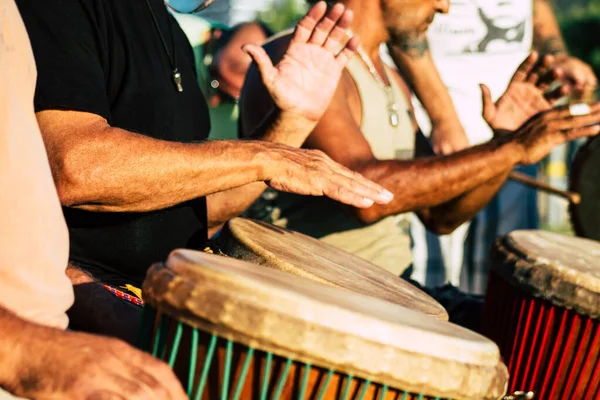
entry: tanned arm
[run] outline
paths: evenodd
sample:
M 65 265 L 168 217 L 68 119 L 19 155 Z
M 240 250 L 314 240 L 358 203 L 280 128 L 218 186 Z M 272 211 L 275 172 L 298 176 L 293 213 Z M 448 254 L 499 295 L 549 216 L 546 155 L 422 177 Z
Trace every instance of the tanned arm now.
M 426 35 L 413 35 L 388 43 L 388 48 L 393 59 L 402 74 L 425 108 L 432 122 L 432 128 L 431 139 L 434 150 L 437 154 L 447 154 L 464 149 L 468 146 L 468 139 L 456 111 L 449 93 L 432 59 Z
M 144 398 L 182 400 L 187 398 L 172 370 L 164 363 L 115 339 L 45 327 L 21 319 L 0 305 L 0 383 L 0 387 L 21 398 L 60 398 L 78 400 L 97 398 L 121 398 L 126 392 L 128 398 Z
M 585 117 L 569 118 L 569 110 L 551 110 L 533 119 L 513 134 L 497 138 L 490 142 L 447 156 L 428 157 L 410 161 L 388 160 L 379 160 L 374 157 L 348 106 L 347 99 L 351 94 L 347 89 L 351 83 L 351 78 L 345 74 L 346 85 L 341 85 L 325 115 L 307 141 L 308 146 L 322 150 L 342 164 L 387 187 L 395 193 L 395 199 L 386 205 L 378 205 L 362 210 L 356 210 L 360 220 L 365 223 L 372 223 L 387 216 L 416 210 L 429 228 L 437 233 L 449 233 L 481 209 L 499 188 L 516 164 L 529 164 L 539 161 L 556 145 L 580 135 L 595 135 L 600 130 L 598 126 L 588 126 L 600 121 L 600 106 L 595 105 L 593 114 Z
M 370 206 L 372 197 L 375 201 L 387 201 L 382 188 L 334 163 L 328 158 L 318 153 L 294 150 L 289 147 L 267 142 L 253 141 L 219 141 L 191 144 L 164 141 L 112 127 L 100 116 L 84 112 L 49 110 L 36 114 L 43 134 L 59 196 L 63 205 L 93 211 L 124 212 L 140 212 L 161 209 L 203 196 L 258 181 L 267 181 L 276 188 L 307 195 L 325 195 L 357 205 Z
M 270 149 L 268 144 L 256 142 L 242 144 L 226 141 L 186 144 L 163 141 L 110 126 L 102 117 L 94 114 L 72 111 L 47 110 L 36 114 L 44 138 L 59 196 L 63 205 L 93 211 L 118 212 L 140 212 L 161 209 L 216 192 L 265 179 L 268 174 L 263 167 L 269 163 Z
M 330 155 L 333 159 L 379 183 L 387 185 L 395 194 L 394 200 L 384 206 L 376 206 L 363 210 L 356 210 L 358 218 L 366 224 L 375 222 L 387 216 L 412 211 L 417 211 L 426 225 L 435 231 L 441 233 L 456 228 L 445 221 L 435 220 L 436 213 L 434 208 L 445 204 L 499 177 L 514 166 L 519 160 L 520 148 L 514 143 L 500 141 L 477 147 L 446 157 L 426 157 L 408 161 L 400 160 L 379 160 L 375 158 L 368 143 L 363 135 L 348 106 L 347 99 L 351 94 L 345 89 L 352 83 L 350 77 L 345 75 L 346 85 L 341 85 L 330 107 L 307 141 L 308 146 L 319 149 Z M 461 213 L 467 214 L 476 213 L 477 204 L 470 198 L 469 201 L 461 204 L 470 208 L 464 210 L 460 208 Z M 421 152 L 428 151 L 420 144 Z M 486 193 L 490 198 L 493 193 Z M 425 140 L 421 135 L 421 143 Z M 448 206 L 457 208 L 457 205 Z
M 543 54 L 550 54 L 554 55 L 563 54 L 567 54 L 567 49 L 551 5 L 548 0 L 534 0 L 534 25 L 533 48 Z

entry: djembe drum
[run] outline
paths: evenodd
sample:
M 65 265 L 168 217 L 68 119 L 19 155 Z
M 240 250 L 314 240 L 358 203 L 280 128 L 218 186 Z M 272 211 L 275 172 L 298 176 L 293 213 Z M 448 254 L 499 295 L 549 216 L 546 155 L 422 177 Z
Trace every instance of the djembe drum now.
M 600 312 L 600 243 L 586 239 L 574 238 L 541 231 L 517 231 L 500 238 L 493 247 L 490 258 L 490 276 L 485 303 L 483 332 L 497 343 L 510 372 L 509 391 L 521 390 L 534 391 L 536 399 L 600 399 L 600 328 L 598 319 Z
M 311 237 L 263 222 L 241 218 L 235 218 L 227 222 L 219 237 L 218 244 L 221 251 L 231 257 L 283 271 L 362 294 L 380 298 L 413 309 L 442 320 L 448 320 L 448 315 L 444 308 L 431 297 L 399 277 L 375 265 Z
M 146 307 L 142 332 L 154 334 L 142 339 L 142 345 L 172 365 L 192 400 L 199 399 L 322 399 L 383 400 L 447 398 L 458 399 L 499 399 L 505 392 L 507 372 L 496 345 L 478 334 L 394 304 L 289 274 L 237 260 L 188 250 L 173 252 L 166 263 L 152 266 L 143 285 Z
M 600 137 L 596 137 L 591 139 L 577 151 L 569 173 L 569 186 L 571 191 L 579 194 L 581 198 L 580 202 L 576 204 L 571 203 L 569 207 L 572 225 L 575 231 L 578 236 L 596 240 L 600 240 L 600 193 Z

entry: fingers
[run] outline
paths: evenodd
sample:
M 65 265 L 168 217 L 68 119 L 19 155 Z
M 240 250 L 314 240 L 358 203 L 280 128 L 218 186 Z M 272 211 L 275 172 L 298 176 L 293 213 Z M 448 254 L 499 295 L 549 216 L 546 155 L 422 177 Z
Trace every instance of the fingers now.
M 341 4 L 338 3 L 331 7 L 324 18 L 319 21 L 312 33 L 308 43 L 319 46 L 323 46 L 328 39 L 331 33 L 333 33 L 337 36 L 339 36 L 339 29 L 333 29 L 336 27 L 338 22 L 345 13 L 345 7 Z M 346 29 L 349 25 L 347 22 L 349 18 L 345 18 L 346 24 Z M 344 32 L 342 30 L 342 38 Z M 350 23 L 352 19 L 350 16 Z
M 322 47 L 331 52 L 338 55 L 337 57 L 340 64 L 346 64 L 358 47 L 358 39 L 352 39 L 344 46 L 342 45 L 347 35 L 347 30 L 351 25 L 353 18 L 353 12 L 341 4 L 336 4 L 328 10 L 325 2 L 319 2 L 314 6 L 300 22 L 297 26 L 291 42 L 300 43 L 306 43 Z
M 600 124 L 600 112 L 592 114 L 583 116 L 569 117 L 555 122 L 553 126 L 558 130 L 565 131 L 573 129 L 577 129 L 583 127 L 592 126 L 590 125 Z
M 354 37 L 350 39 L 346 45 L 342 50 L 336 57 L 336 61 L 340 67 L 344 68 L 356 52 L 360 44 L 360 40 L 358 36 L 354 36 Z
M 571 86 L 566 84 L 560 84 L 560 85 L 544 94 L 544 98 L 549 102 L 551 103 L 551 104 L 568 95 L 571 93 Z
M 342 42 L 346 37 L 354 17 L 352 10 L 346 9 L 342 14 L 336 24 L 331 31 L 326 40 L 324 44 L 324 47 L 331 52 L 335 52 L 339 51 Z
M 375 191 L 376 195 L 384 193 L 384 198 L 385 204 L 389 202 L 393 198 L 393 194 L 388 191 L 380 185 L 366 178 L 358 172 L 353 171 L 338 163 L 334 161 L 328 156 L 324 153 L 318 150 L 313 152 L 316 152 L 325 162 L 328 168 L 330 169 Z M 376 198 L 372 199 L 378 202 Z M 385 201 L 388 197 L 390 200 Z
M 111 350 L 121 362 L 118 368 L 116 365 L 112 368 L 115 373 L 120 370 L 119 375 L 123 379 L 121 382 L 124 386 L 130 376 L 137 386 L 136 391 L 144 395 L 139 398 L 147 399 L 166 400 L 183 400 L 188 398 L 179 381 L 170 367 L 165 363 L 150 355 L 133 348 L 123 342 L 118 345 L 114 345 Z
M 549 120 L 566 120 L 574 118 L 571 114 L 569 106 L 561 106 L 563 107 L 558 107 L 545 113 L 545 117 Z M 589 104 L 590 111 L 589 115 L 594 115 L 600 113 L 600 103 Z
M 539 58 L 539 54 L 534 51 L 525 59 L 517 69 L 511 80 L 511 83 L 516 82 L 525 82 L 529 77 L 531 73 Z
M 554 57 L 551 55 L 546 55 L 538 60 L 530 71 L 525 81 L 531 84 L 537 85 L 541 77 L 545 77 L 548 73 L 552 67 L 554 62 Z
M 378 185 L 378 189 L 371 188 L 373 182 L 366 183 L 367 179 L 354 172 L 354 178 L 349 178 L 342 175 L 333 176 L 325 182 L 322 188 L 323 194 L 332 199 L 358 208 L 368 208 L 375 204 L 387 204 L 393 199 L 393 195 L 389 192 Z
M 395 196 L 380 185 L 349 169 L 337 163 L 320 151 L 313 151 L 313 154 L 320 158 L 328 172 L 325 180 L 326 184 L 322 189 L 325 195 L 337 201 L 360 208 L 367 208 L 375 204 L 388 204 Z M 323 175 L 323 169 L 318 169 L 318 174 Z
M 188 398 L 181 384 L 175 375 L 171 368 L 169 368 L 167 364 L 152 359 L 153 365 L 147 369 L 149 387 L 157 393 L 165 393 L 168 397 L 158 396 L 157 399 L 178 400 L 183 400 Z
M 480 84 L 482 95 L 482 115 L 485 121 L 492 125 L 496 115 L 496 110 L 494 102 L 493 102 L 490 89 L 484 84 Z
M 596 124 L 591 126 L 585 126 L 581 128 L 572 129 L 565 132 L 568 141 L 598 135 L 600 132 L 600 125 Z
M 301 19 L 296 27 L 292 40 L 292 42 L 307 43 L 311 37 L 314 30 L 318 22 L 322 19 L 325 14 L 327 10 L 327 5 L 324 1 L 320 1 L 312 7 L 306 15 Z
M 242 50 L 249 54 L 252 59 L 257 65 L 264 83 L 268 89 L 270 85 L 277 73 L 277 69 L 273 65 L 272 61 L 264 49 L 260 46 L 253 44 L 247 44 L 242 46 Z

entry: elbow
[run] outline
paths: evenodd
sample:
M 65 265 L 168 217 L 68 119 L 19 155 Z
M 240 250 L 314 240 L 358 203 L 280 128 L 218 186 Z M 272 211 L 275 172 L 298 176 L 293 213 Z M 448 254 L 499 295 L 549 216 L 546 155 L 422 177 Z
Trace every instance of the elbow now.
M 365 209 L 357 209 L 355 213 L 358 219 L 362 224 L 369 225 L 375 223 L 379 221 L 384 217 L 381 213 L 378 207 L 375 205 Z
M 89 193 L 90 185 L 86 184 L 89 180 L 89 173 L 86 174 L 85 163 L 81 160 L 68 154 L 55 159 L 51 164 L 52 172 L 59 199 L 62 206 L 69 207 L 74 207 L 85 203 L 87 198 L 89 198 Z
M 433 218 L 424 216 L 419 213 L 419 217 L 423 224 L 427 229 L 429 231 L 437 235 L 448 235 L 453 233 L 456 229 L 462 225 L 462 222 L 456 221 L 440 218 Z
M 433 233 L 437 235 L 448 235 L 453 233 L 460 225 L 461 224 L 452 224 L 442 223 L 440 224 L 433 224 L 429 226 L 426 225 L 427 229 L 431 231 Z

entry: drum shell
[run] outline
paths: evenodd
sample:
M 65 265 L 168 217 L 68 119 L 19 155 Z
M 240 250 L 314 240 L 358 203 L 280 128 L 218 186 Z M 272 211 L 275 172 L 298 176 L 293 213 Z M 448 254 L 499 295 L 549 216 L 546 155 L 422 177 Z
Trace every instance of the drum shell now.
M 428 400 L 434 398 L 409 393 L 393 388 L 385 388 L 380 384 L 351 377 L 340 372 L 332 371 L 324 394 L 320 398 L 329 370 L 316 366 L 309 366 L 304 399 L 334 400 L 339 399 L 389 400 L 402 399 L 411 400 L 421 399 Z M 227 387 L 226 399 L 233 399 L 242 373 L 244 364 L 249 353 L 249 347 L 232 342 L 230 359 L 229 380 L 224 377 L 228 358 L 227 351 L 227 339 L 217 338 L 217 343 L 202 396 L 202 400 L 223 400 L 223 389 Z M 273 354 L 269 367 L 267 399 L 273 399 L 276 392 L 281 389 L 279 398 L 283 400 L 290 399 L 298 399 L 301 391 L 304 374 L 307 369 L 306 364 L 291 360 L 288 371 L 284 374 L 288 359 Z M 263 386 L 265 369 L 267 362 L 267 353 L 256 350 L 252 355 L 238 399 L 240 400 L 261 399 L 261 390 Z M 181 341 L 173 365 L 173 369 L 184 388 L 189 388 L 189 382 L 192 328 L 182 323 Z M 202 373 L 203 366 L 213 335 L 198 329 L 198 345 L 196 355 L 198 362 L 191 387 L 190 398 L 195 399 Z M 172 350 L 178 322 L 164 315 L 162 322 L 168 324 L 168 336 L 158 355 L 165 361 L 169 361 Z M 161 322 L 161 316 L 157 315 L 153 323 L 154 331 L 149 347 L 154 347 L 158 327 Z M 282 387 L 279 389 L 279 381 L 282 376 L 287 376 Z
M 536 395 L 535 399 L 594 399 L 600 397 L 600 320 L 593 318 L 534 295 L 534 293 L 497 272 L 513 263 L 524 262 L 523 255 L 515 254 L 503 246 L 500 240 L 494 246 L 490 255 L 490 276 L 485 301 L 483 333 L 498 345 L 502 356 L 509 370 L 509 393 L 517 391 L 533 391 Z
M 496 345 L 479 335 L 400 306 L 371 297 L 357 294 L 278 271 L 257 267 L 239 260 L 186 250 L 179 250 L 170 255 L 166 264 L 156 264 L 150 268 L 143 287 L 147 310 L 154 308 L 176 320 L 176 332 L 186 325 L 196 328 L 192 332 L 208 332 L 255 349 L 346 374 L 418 393 L 454 399 L 498 399 L 506 392 L 507 370 L 500 360 L 500 355 Z M 170 326 L 157 329 L 146 311 L 142 331 L 146 337 L 139 343 L 142 349 L 149 350 L 153 331 L 161 338 L 168 338 Z M 186 361 L 171 358 L 170 352 L 157 349 L 152 352 L 168 359 L 171 366 L 177 365 L 182 381 L 186 376 Z M 184 353 L 194 357 L 203 351 L 187 349 Z M 172 333 L 168 343 L 177 343 L 180 336 Z M 181 345 L 186 348 L 187 338 Z

